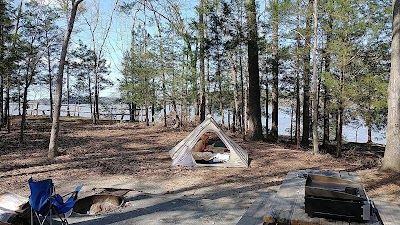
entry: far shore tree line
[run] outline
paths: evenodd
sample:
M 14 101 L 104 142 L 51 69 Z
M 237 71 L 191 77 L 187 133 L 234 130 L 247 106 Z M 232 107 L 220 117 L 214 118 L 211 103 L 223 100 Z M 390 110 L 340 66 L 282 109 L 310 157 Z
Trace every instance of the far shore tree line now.
M 335 141 L 337 157 L 341 156 L 343 124 L 358 121 L 368 128 L 368 142 L 372 142 L 371 131 L 388 126 L 387 151 L 396 159 L 384 160 L 384 168 L 400 171 L 400 144 L 393 144 L 392 140 L 398 135 L 400 115 L 399 102 L 391 93 L 400 93 L 394 79 L 400 77 L 398 58 L 399 39 L 398 0 L 394 0 L 392 5 L 380 0 L 305 0 L 247 0 L 219 1 L 199 0 L 196 5 L 185 1 L 155 0 L 114 0 L 112 8 L 107 9 L 110 17 L 101 19 L 100 0 L 85 0 L 59 1 L 55 4 L 42 5 L 41 1 L 28 0 L 13 4 L 5 0 L 0 0 L 0 122 L 1 128 L 10 131 L 10 101 L 21 102 L 23 106 L 20 138 L 22 143 L 29 90 L 36 85 L 47 86 L 49 95 L 53 122 L 52 140 L 57 140 L 59 125 L 59 105 L 72 99 L 82 99 L 92 105 L 92 121 L 96 124 L 99 118 L 99 96 L 106 86 L 117 85 L 121 102 L 128 104 L 132 115 L 137 107 L 146 109 L 146 125 L 157 114 L 162 114 L 164 126 L 178 127 L 182 125 L 180 116 L 183 110 L 194 109 L 193 121 L 202 122 L 209 113 L 218 113 L 224 126 L 224 111 L 229 109 L 232 113 L 232 129 L 252 141 L 278 141 L 278 108 L 283 102 L 292 108 L 295 119 L 295 142 L 298 147 L 308 147 L 312 144 L 314 153 L 319 154 L 319 148 Z M 117 18 L 131 18 L 130 47 L 123 49 L 123 57 L 119 71 L 121 76 L 117 84 L 110 80 L 110 62 L 104 57 L 110 31 Z M 90 38 L 85 40 L 73 38 L 85 30 Z M 167 124 L 170 115 L 174 116 L 175 124 Z M 171 115 L 167 114 L 167 104 L 172 107 Z M 265 118 L 266 127 L 262 127 L 261 118 Z M 272 114 L 268 115 L 268 106 L 272 106 Z M 78 22 L 72 34 L 75 17 Z M 66 30 L 59 25 L 65 23 Z M 70 37 L 75 41 L 70 45 Z M 267 123 L 271 116 L 272 124 Z M 391 158 L 385 154 L 385 159 Z

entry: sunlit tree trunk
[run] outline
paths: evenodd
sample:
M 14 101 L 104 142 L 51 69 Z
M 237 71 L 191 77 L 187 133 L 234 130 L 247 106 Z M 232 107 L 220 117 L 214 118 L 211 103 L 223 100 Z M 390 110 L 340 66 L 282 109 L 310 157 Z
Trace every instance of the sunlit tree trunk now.
M 68 28 L 66 31 L 64 38 L 58 70 L 57 84 L 56 89 L 56 93 L 54 111 L 52 125 L 50 140 L 49 145 L 48 157 L 53 158 L 59 155 L 58 146 L 58 138 L 60 127 L 60 113 L 62 97 L 63 74 L 65 63 L 66 56 L 69 43 L 74 24 L 77 11 L 79 4 L 84 0 L 72 0 L 72 7 L 68 24 Z
M 318 101 L 318 89 L 317 62 L 317 28 L 318 24 L 317 9 L 318 5 L 317 0 L 314 0 L 313 6 L 314 10 L 313 17 L 314 15 L 314 33 L 313 48 L 312 53 L 313 51 L 313 104 L 312 102 L 313 110 L 313 150 L 314 154 L 319 154 L 319 147 L 318 126 L 318 108 L 319 110 Z
M 390 77 L 388 91 L 388 121 L 386 133 L 386 146 L 383 160 L 381 169 L 386 170 L 390 170 L 400 172 L 400 140 L 399 136 L 400 132 L 400 0 L 392 0 L 393 18 L 393 22 L 392 27 L 391 60 Z

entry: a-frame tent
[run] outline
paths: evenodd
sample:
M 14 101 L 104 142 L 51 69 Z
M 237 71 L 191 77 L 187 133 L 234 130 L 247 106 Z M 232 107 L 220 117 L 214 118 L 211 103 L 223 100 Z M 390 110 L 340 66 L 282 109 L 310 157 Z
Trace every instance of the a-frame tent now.
M 211 116 L 207 116 L 205 120 L 199 125 L 185 138 L 172 149 L 168 152 L 173 160 L 172 165 L 175 166 L 212 166 L 235 167 L 249 167 L 248 153 L 244 150 L 230 138 L 226 134 L 217 124 Z M 218 135 L 220 139 L 225 145 L 230 152 L 230 157 L 228 161 L 222 164 L 197 164 L 192 155 L 192 149 L 200 139 L 203 134 L 208 132 L 212 132 Z

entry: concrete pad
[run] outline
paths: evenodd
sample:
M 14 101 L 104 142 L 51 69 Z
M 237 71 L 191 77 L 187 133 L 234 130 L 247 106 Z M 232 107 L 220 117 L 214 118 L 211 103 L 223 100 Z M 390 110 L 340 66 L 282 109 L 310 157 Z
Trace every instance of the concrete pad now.
M 125 225 L 142 225 L 183 224 L 187 225 L 196 224 L 212 224 L 227 225 L 236 224 L 247 209 L 243 204 L 235 204 L 222 199 L 210 200 L 195 199 L 161 195 L 150 194 L 135 192 L 126 198 L 127 201 L 123 207 L 111 212 L 98 215 L 81 215 L 73 214 L 68 220 L 69 224 L 82 225 L 97 225 L 102 224 Z

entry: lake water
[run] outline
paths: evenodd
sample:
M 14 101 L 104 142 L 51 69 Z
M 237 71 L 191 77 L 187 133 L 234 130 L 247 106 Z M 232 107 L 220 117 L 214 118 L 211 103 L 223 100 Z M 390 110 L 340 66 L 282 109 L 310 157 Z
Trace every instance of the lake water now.
M 351 142 L 355 142 L 364 143 L 368 141 L 367 127 L 361 126 L 357 128 L 353 126 L 349 125 L 344 125 L 343 130 L 343 137 L 345 141 Z M 290 113 L 290 108 L 286 107 L 280 107 L 278 117 L 278 135 L 290 135 L 290 126 L 291 122 Z M 125 115 L 123 119 L 128 121 L 129 117 L 129 112 L 127 109 L 115 109 L 118 105 L 109 105 L 105 106 L 101 106 L 100 109 L 103 118 L 108 118 L 116 120 L 120 120 L 122 115 L 114 115 L 116 114 L 120 114 L 123 112 Z M 78 109 L 76 105 L 70 104 L 70 112 L 71 116 L 78 116 L 77 112 L 79 109 L 79 116 L 84 117 L 91 118 L 90 109 L 90 105 L 80 104 Z M 28 114 L 39 115 L 49 115 L 49 105 L 41 105 L 31 104 L 28 111 Z M 372 130 L 372 142 L 380 144 L 386 144 L 385 134 L 386 130 L 382 130 L 377 132 Z M 18 115 L 18 106 L 15 104 L 11 104 L 11 115 Z M 63 106 L 61 110 L 61 116 L 67 116 L 66 106 Z M 220 122 L 221 118 L 218 114 L 212 115 L 217 122 Z M 227 117 L 228 113 L 226 110 L 225 115 L 225 125 L 228 121 Z M 262 119 L 263 126 L 265 126 L 265 116 Z M 272 122 L 270 117 L 268 123 L 270 128 Z M 269 112 L 270 114 L 273 108 L 269 107 Z M 170 111 L 169 106 L 166 111 Z M 38 106 L 38 112 L 36 109 Z M 121 108 L 121 106 L 117 107 Z M 192 112 L 193 115 L 193 109 Z

